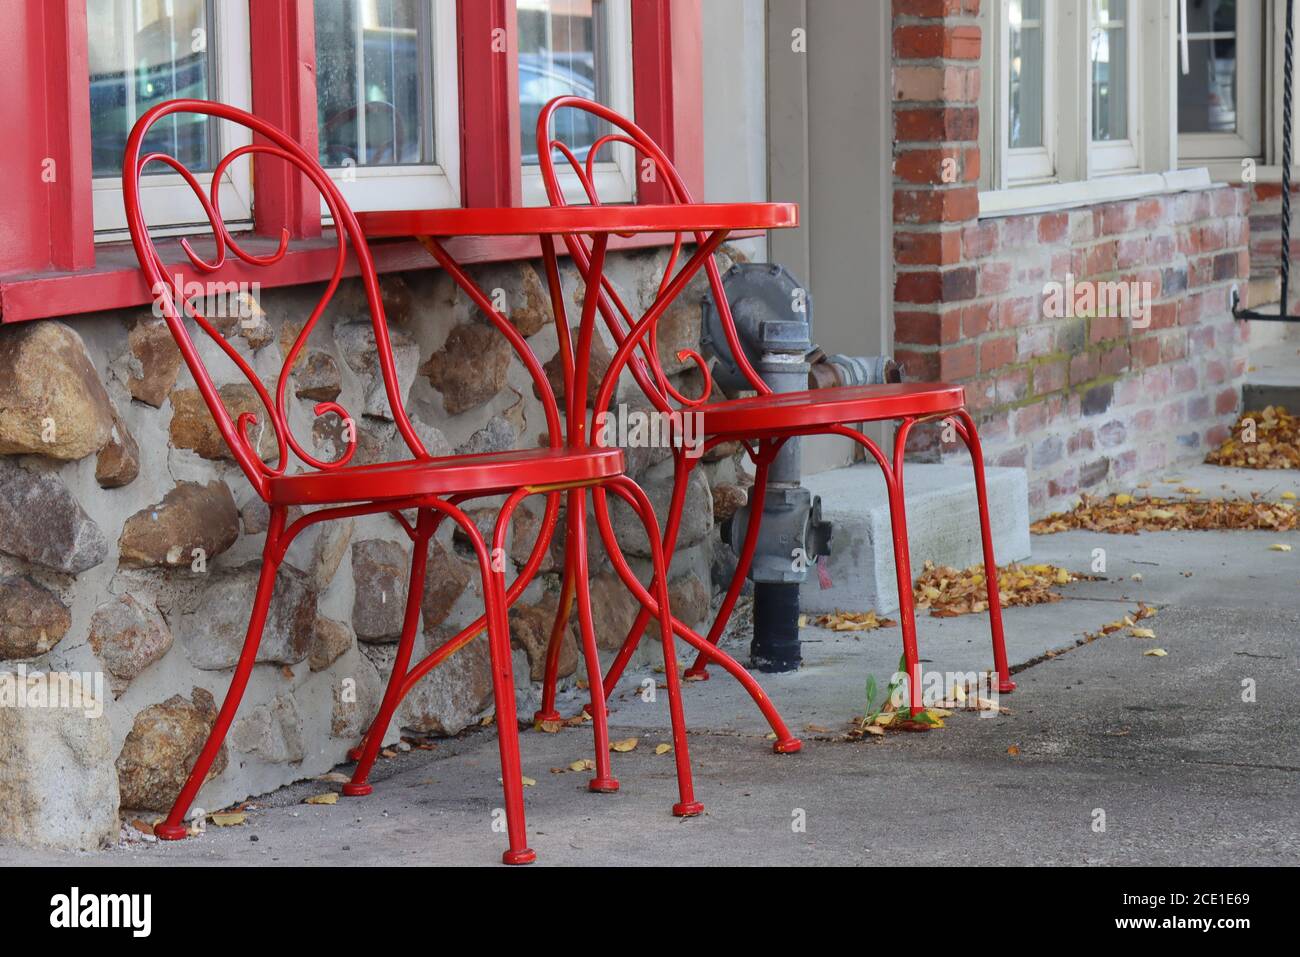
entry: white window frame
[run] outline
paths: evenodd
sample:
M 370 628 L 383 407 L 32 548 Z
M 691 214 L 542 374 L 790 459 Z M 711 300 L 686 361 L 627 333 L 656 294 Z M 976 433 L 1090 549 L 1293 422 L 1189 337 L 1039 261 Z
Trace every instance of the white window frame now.
M 602 0 L 609 87 L 609 107 L 624 116 L 634 119 L 632 66 L 631 11 L 630 0 Z M 636 151 L 624 144 L 614 143 L 602 148 L 602 154 L 612 158 L 594 163 L 593 176 L 596 192 L 602 203 L 631 203 L 636 195 Z M 521 184 L 523 205 L 531 207 L 544 206 L 549 204 L 539 165 L 522 165 Z M 585 205 L 589 200 L 576 175 L 562 157 L 557 157 L 555 167 L 566 202 L 573 205 Z
M 327 172 L 354 212 L 420 208 L 450 208 L 461 206 L 460 157 L 460 108 L 456 0 L 424 0 L 428 3 L 431 38 L 429 53 L 432 57 L 432 90 L 434 163 L 418 165 L 357 165 L 325 168 Z M 326 225 L 333 223 L 328 207 L 321 201 L 322 222 Z
M 1239 166 L 1242 158 L 1261 158 L 1263 154 L 1263 105 L 1266 74 L 1263 70 L 1265 3 L 1240 3 L 1236 5 L 1237 21 L 1235 26 L 1237 55 L 1235 75 L 1237 131 L 1230 133 L 1216 132 L 1178 133 L 1179 163 L 1185 166 L 1201 164 L 1205 161 L 1229 160 Z M 1258 51 L 1259 57 L 1252 55 L 1252 51 Z
M 210 98 L 247 110 L 251 110 L 251 75 L 248 4 L 239 0 L 215 0 L 207 41 L 212 51 L 214 63 L 212 75 L 215 87 L 210 93 Z M 145 219 L 156 236 L 192 232 L 194 227 L 209 226 L 196 196 L 178 173 L 153 173 L 141 178 L 141 204 Z M 121 176 L 95 178 L 92 187 L 93 220 L 96 242 L 115 242 L 128 236 Z M 251 157 L 243 157 L 224 170 L 219 192 L 221 216 L 234 229 L 251 226 L 252 208 Z M 251 132 L 242 126 L 219 121 L 215 122 L 217 159 L 234 149 L 251 143 Z M 207 191 L 211 176 L 196 171 L 195 176 Z M 160 164 L 152 164 L 150 169 L 164 169 Z
M 1055 40 L 1056 9 L 1051 0 L 1043 0 L 1041 21 L 1039 28 L 1043 44 L 1043 113 L 1041 124 L 1043 144 L 1038 147 L 1013 148 L 1009 146 L 1010 124 L 1010 99 L 1009 94 L 1011 29 L 1008 0 L 1001 0 L 1005 14 L 999 18 L 999 28 L 996 32 L 994 62 L 998 64 L 999 85 L 1008 87 L 1008 95 L 998 96 L 995 123 L 995 140 L 1005 152 L 1005 180 L 1003 185 L 1049 182 L 1056 176 L 1056 84 L 1057 54 Z
M 1143 78 L 1138 56 L 1142 40 L 1141 0 L 1126 0 L 1126 18 L 1122 21 L 1126 33 L 1127 123 L 1128 137 L 1119 140 L 1097 141 L 1091 139 L 1093 98 L 1091 88 L 1092 69 L 1089 53 L 1093 30 L 1101 28 L 1092 21 L 1093 3 L 1087 0 L 1086 5 L 1089 50 L 1085 51 L 1084 66 L 1087 71 L 1088 92 L 1085 128 L 1089 139 L 1088 177 L 1140 172 L 1142 168 L 1141 160 L 1142 116 L 1141 109 L 1143 85 Z
M 986 81 L 981 86 L 980 113 L 995 120 L 982 128 L 980 142 L 984 162 L 979 183 L 981 216 L 1062 208 L 1115 199 L 1194 188 L 1206 178 L 1203 170 L 1177 171 L 1177 155 L 1174 76 L 1177 29 L 1177 0 L 1130 0 L 1126 24 L 1129 30 L 1129 140 L 1094 143 L 1091 138 L 1090 0 L 1048 0 L 1051 50 L 1044 58 L 1052 93 L 1045 109 L 1052 145 L 1052 175 L 1034 176 L 1007 145 L 1009 61 L 1008 0 L 995 0 L 982 6 L 980 19 L 986 41 L 981 64 Z

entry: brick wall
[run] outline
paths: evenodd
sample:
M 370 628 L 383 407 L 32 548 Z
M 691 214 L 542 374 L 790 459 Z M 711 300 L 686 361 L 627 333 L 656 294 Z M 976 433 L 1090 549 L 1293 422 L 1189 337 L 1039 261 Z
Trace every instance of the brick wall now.
M 1277 282 L 1281 244 L 1281 206 L 1282 188 L 1280 183 L 1255 183 L 1250 188 L 1252 199 L 1250 210 L 1250 237 L 1251 279 L 1258 281 Z M 1300 298 L 1300 270 L 1295 268 L 1300 251 L 1300 184 L 1292 184 L 1292 220 L 1290 256 L 1294 272 L 1289 295 L 1293 311 Z M 1277 288 L 1272 288 L 1272 292 L 1262 292 L 1265 299 L 1276 301 L 1280 293 Z
M 911 379 L 940 379 L 963 384 L 978 419 L 989 462 L 1028 468 L 1032 515 L 1066 507 L 1082 492 L 1099 492 L 1186 460 L 1199 458 L 1224 436 L 1238 406 L 1240 380 L 1246 370 L 1246 327 L 1231 320 L 1228 289 L 1249 275 L 1249 195 L 1245 189 L 1224 187 L 1038 214 L 978 219 L 979 53 L 978 0 L 894 0 L 894 154 L 895 352 Z M 1078 283 L 1137 282 L 1152 298 L 1147 318 L 1126 317 L 1111 309 L 1056 315 L 1047 284 L 1066 283 L 1069 275 Z M 939 428 L 918 431 L 909 446 L 910 457 L 932 461 L 958 454 Z

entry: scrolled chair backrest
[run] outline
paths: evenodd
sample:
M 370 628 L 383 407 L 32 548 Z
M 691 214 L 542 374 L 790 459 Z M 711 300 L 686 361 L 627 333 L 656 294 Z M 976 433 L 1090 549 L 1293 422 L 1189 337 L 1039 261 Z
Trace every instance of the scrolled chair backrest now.
M 406 411 L 399 387 L 388 328 L 373 259 L 357 219 L 332 180 L 313 157 L 285 133 L 252 114 L 224 104 L 196 99 L 179 99 L 157 104 L 142 115 L 133 127 L 125 151 L 123 171 L 124 201 L 132 242 L 149 287 L 222 436 L 250 482 L 265 499 L 270 480 L 285 473 L 291 464 L 290 452 L 309 469 L 328 470 L 347 466 L 357 448 L 356 428 L 346 409 L 334 402 L 320 402 L 313 408 L 316 416 L 335 414 L 344 421 L 347 447 L 335 461 L 321 461 L 306 450 L 288 427 L 286 396 L 290 372 L 343 278 L 349 242 L 356 258 L 373 325 L 377 353 L 391 414 L 414 458 L 430 458 Z M 199 256 L 187 238 L 179 243 L 195 270 L 208 277 L 230 264 L 228 253 L 249 267 L 267 267 L 282 261 L 289 249 L 290 231 L 283 227 L 276 251 L 261 256 L 247 252 L 227 229 L 220 211 L 220 183 L 232 163 L 252 155 L 274 156 L 295 166 L 319 191 L 333 219 L 337 235 L 336 256 L 326 288 L 287 352 L 272 396 L 256 372 L 187 294 L 177 265 L 165 265 L 145 222 L 140 192 L 142 174 L 150 164 L 161 164 L 182 177 L 202 206 L 216 242 L 211 260 Z M 210 190 L 206 194 L 194 174 L 172 155 L 157 151 L 141 153 L 149 129 L 162 118 L 181 113 L 195 113 L 238 124 L 252 131 L 254 141 L 231 150 L 213 167 Z M 277 457 L 273 465 L 264 462 L 249 431 L 254 426 L 266 427 L 257 413 L 244 412 L 233 421 L 190 335 L 187 318 L 206 334 L 238 368 L 257 392 L 276 440 Z
M 595 165 L 603 148 L 618 143 L 632 148 L 638 156 L 638 172 L 643 162 L 649 160 L 673 203 L 688 204 L 695 202 L 684 181 L 662 148 L 637 124 L 601 103 L 578 96 L 562 95 L 546 103 L 538 116 L 536 138 L 539 148 L 539 161 L 548 199 L 552 206 L 568 205 L 554 158 L 558 152 L 575 175 L 589 203 L 600 206 Z M 626 363 L 643 392 L 660 411 L 671 411 L 673 401 L 688 409 L 707 403 L 713 388 L 707 361 L 696 350 L 684 349 L 678 355 L 679 360 L 692 359 L 703 376 L 700 395 L 684 396 L 668 379 L 658 355 L 655 321 L 648 325 L 633 350 L 637 354 Z M 764 395 L 772 391 L 748 361 L 736 329 L 715 256 L 709 254 L 703 266 L 728 345 L 744 377 L 754 390 Z M 595 138 L 583 163 L 567 143 L 552 135 L 552 119 L 564 108 L 588 112 L 614 129 Z M 621 346 L 642 317 L 636 317 L 608 280 L 603 280 L 598 308 L 608 329 Z M 591 258 L 591 242 L 578 235 L 566 234 L 564 240 L 571 257 L 585 277 Z M 678 232 L 657 289 L 661 296 L 674 279 L 683 244 L 683 233 Z M 709 237 L 697 231 L 693 237 L 698 246 Z M 616 375 L 622 370 L 612 367 L 606 376 Z

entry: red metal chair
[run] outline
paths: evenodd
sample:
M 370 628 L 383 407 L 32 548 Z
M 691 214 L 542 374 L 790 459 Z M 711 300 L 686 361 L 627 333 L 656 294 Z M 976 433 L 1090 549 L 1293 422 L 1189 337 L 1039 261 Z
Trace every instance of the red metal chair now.
M 509 843 L 503 859 L 512 864 L 530 863 L 536 856 L 527 845 L 507 610 L 540 568 L 557 521 L 561 491 L 596 487 L 622 497 L 646 523 L 657 577 L 654 605 L 664 626 L 670 622 L 660 531 L 646 495 L 624 475 L 621 450 L 563 447 L 557 404 L 543 369 L 517 331 L 484 300 L 478 304 L 510 342 L 532 376 L 542 400 L 552 446 L 501 453 L 434 458 L 428 454 L 403 406 L 373 259 L 355 217 L 318 161 L 282 132 L 245 111 L 202 100 L 175 100 L 152 107 L 134 126 L 125 151 L 123 180 L 127 217 L 137 257 L 193 378 L 234 458 L 271 512 L 260 577 L 245 642 L 214 728 L 168 816 L 154 831 L 164 841 L 186 837 L 185 817 L 225 739 L 255 663 L 279 565 L 295 536 L 317 522 L 370 514 L 390 513 L 415 543 L 410 588 L 396 659 L 380 710 L 362 747 L 349 795 L 370 793 L 366 779 L 394 710 L 416 681 L 486 628 L 488 632 Z M 283 230 L 277 249 L 258 256 L 250 252 L 223 227 L 218 191 L 223 172 L 235 161 L 255 154 L 280 158 L 308 178 L 325 200 L 338 230 L 334 269 L 323 294 L 286 355 L 273 398 L 248 363 L 186 296 L 178 265 L 165 265 L 148 232 L 141 205 L 140 180 L 147 166 L 160 163 L 181 176 L 201 203 L 216 240 L 212 257 L 206 260 L 184 239 L 180 244 L 197 274 L 216 274 L 233 254 L 238 270 L 279 263 L 289 247 L 288 230 Z M 315 405 L 316 416 L 336 415 L 347 425 L 348 449 L 334 462 L 321 461 L 302 448 L 286 420 L 286 388 L 296 360 L 343 276 L 350 241 L 371 313 L 379 361 L 391 414 L 413 457 L 396 463 L 350 466 L 357 439 L 346 409 L 331 401 Z M 460 527 L 473 545 L 484 587 L 485 614 L 411 669 L 410 660 L 419 621 L 429 539 L 447 516 Z M 184 111 L 238 123 L 254 132 L 254 143 L 234 149 L 215 166 L 209 195 L 179 160 L 161 152 L 141 153 L 147 131 L 160 119 Z M 232 421 L 192 340 L 187 318 L 214 342 L 257 390 L 279 451 L 274 466 L 263 462 L 247 431 L 264 416 L 247 412 Z M 531 494 L 547 494 L 542 530 L 524 567 L 507 589 L 504 572 L 505 537 L 515 506 Z M 695 807 L 675 670 L 671 706 L 681 806 Z M 593 695 L 596 775 L 593 790 L 618 787 L 611 774 L 603 696 Z M 490 547 L 459 505 L 469 498 L 505 495 Z M 593 689 L 600 683 L 600 664 L 589 627 L 583 639 Z M 585 567 L 574 569 L 583 619 L 590 624 Z M 301 517 L 288 524 L 287 511 L 293 505 L 307 509 Z M 290 473 L 290 450 L 306 469 Z M 670 641 L 664 647 L 667 662 L 673 651 Z
M 917 648 L 903 488 L 903 458 L 908 433 L 917 423 L 947 418 L 968 447 L 974 467 L 995 666 L 1001 693 L 1015 689 L 1007 665 L 993 546 L 990 531 L 983 459 L 975 424 L 965 407 L 962 387 L 943 383 L 916 383 L 845 387 L 775 394 L 749 364 L 739 340 L 714 256 L 708 254 L 703 263 L 731 352 L 756 395 L 709 404 L 712 382 L 707 362 L 694 351 L 677 356 L 695 361 L 704 382 L 699 397 L 685 397 L 669 383 L 661 365 L 653 329 L 667 304 L 663 295 L 672 280 L 683 240 L 679 232 L 665 268 L 658 301 L 642 316 L 636 318 L 610 282 L 602 282 L 599 310 L 611 334 L 621 345 L 638 322 L 649 324 L 651 333 L 634 346 L 640 352 L 629 366 L 639 386 L 655 407 L 666 414 L 676 406 L 700 415 L 706 450 L 726 441 L 740 440 L 756 466 L 751 513 L 736 572 L 707 637 L 712 645 L 718 641 L 738 597 L 756 548 L 768 469 L 784 442 L 793 435 L 840 434 L 862 445 L 883 470 L 889 499 L 904 649 L 909 677 L 909 706 L 913 713 L 922 707 L 919 657 Z M 675 203 L 692 203 L 691 195 L 667 156 L 643 130 L 611 109 L 587 99 L 563 95 L 548 102 L 538 117 L 537 138 L 543 177 L 551 205 L 566 205 L 553 154 L 560 152 L 592 203 L 599 203 L 593 167 L 602 148 L 621 143 L 650 161 Z M 583 164 L 566 144 L 550 135 L 552 117 L 560 109 L 586 110 L 612 129 L 597 139 Z M 679 524 L 690 469 L 698 462 L 679 447 L 674 454 L 676 484 L 665 524 L 664 552 L 671 555 Z M 649 610 L 642 610 L 604 681 L 605 695 L 612 693 L 649 620 Z M 851 423 L 897 420 L 892 460 L 868 437 L 850 427 Z M 571 257 L 585 276 L 591 272 L 592 248 L 581 236 L 563 237 Z M 554 671 L 548 669 L 543 708 L 554 702 Z M 687 671 L 688 677 L 707 678 L 702 656 Z M 608 517 L 601 509 L 597 516 L 603 533 L 608 533 Z M 609 399 L 608 390 L 597 399 L 596 408 L 604 408 Z M 680 271 L 698 268 L 697 256 Z M 695 242 L 703 246 L 707 237 L 696 233 Z

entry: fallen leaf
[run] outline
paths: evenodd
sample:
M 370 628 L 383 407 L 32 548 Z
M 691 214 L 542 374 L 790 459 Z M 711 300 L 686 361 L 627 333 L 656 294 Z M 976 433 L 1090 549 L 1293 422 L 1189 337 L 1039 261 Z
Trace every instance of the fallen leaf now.
M 1250 530 L 1289 531 L 1297 528 L 1298 511 L 1294 506 L 1283 503 L 1219 499 L 1164 499 L 1156 497 L 1138 499 L 1123 494 L 1097 500 L 1085 494 L 1073 511 L 1053 514 L 1031 524 L 1033 534 L 1049 534 L 1070 530 L 1084 530 L 1107 533 L 1134 534 L 1145 531 L 1243 529 Z
M 1134 627 L 1130 629 L 1130 636 L 1137 638 L 1155 638 L 1156 636 L 1152 629 L 1143 627 Z
M 335 783 L 343 784 L 351 782 L 351 776 L 340 772 L 329 772 L 315 778 L 315 780 L 327 783 Z
M 634 750 L 637 746 L 639 738 L 634 737 L 612 742 L 610 745 L 610 749 L 615 752 L 624 753 Z
M 1289 469 L 1300 468 L 1300 421 L 1280 406 L 1269 406 L 1260 411 L 1244 411 L 1227 439 L 1207 455 L 1205 461 L 1214 465 L 1259 469 Z M 1244 441 L 1249 436 L 1255 441 Z M 1248 436 L 1248 429 L 1254 434 Z
M 1019 747 L 1015 745 L 1012 745 L 1007 748 L 1007 754 L 1011 756 L 1018 756 L 1021 752 Z
M 242 812 L 218 812 L 211 815 L 210 819 L 215 826 L 222 827 L 228 827 L 237 826 L 245 823 L 247 819 L 247 815 Z
M 1158 648 L 1152 649 L 1143 652 L 1144 656 L 1161 657 L 1167 656 L 1167 652 L 1163 649 Z
M 1295 500 L 1297 497 L 1296 493 L 1288 490 L 1283 492 L 1280 497 L 1285 500 Z
M 987 586 L 984 567 L 981 563 L 961 570 L 927 561 L 914 585 L 914 595 L 918 608 L 929 608 L 932 617 L 946 618 L 988 611 Z M 1035 605 L 1059 601 L 1062 596 L 1052 589 L 1056 586 L 1082 580 L 1098 580 L 1093 576 L 1076 573 L 1051 564 L 1024 564 L 1014 563 L 998 569 L 999 596 L 1002 607 Z
M 672 745 L 665 743 L 660 743 L 655 747 L 654 752 L 657 755 L 662 755 L 670 752 L 673 750 Z
M 572 761 L 568 766 L 568 770 L 576 772 L 590 771 L 595 769 L 595 763 L 593 759 L 587 758 Z
M 380 752 L 382 756 L 387 759 L 395 758 L 397 756 L 397 752 L 389 748 L 385 748 Z
M 884 736 L 885 732 L 883 728 L 873 724 L 867 725 L 862 728 L 863 732 L 875 736 Z
M 564 726 L 564 722 L 560 720 L 551 719 L 535 722 L 535 728 L 543 733 L 552 734 L 558 733 Z
M 835 631 L 865 631 L 894 626 L 897 622 L 890 619 L 878 617 L 874 611 L 859 612 L 849 611 L 838 611 L 834 613 L 818 615 L 811 619 L 811 623 L 817 626 Z
M 143 834 L 150 835 L 154 835 L 154 825 L 139 819 L 135 819 L 130 822 L 130 826 L 137 831 Z
M 1269 546 L 1270 550 L 1281 552 L 1288 552 L 1292 551 L 1292 547 L 1290 544 L 1280 543 L 1275 543 Z
M 524 787 L 531 787 L 536 785 L 536 780 L 532 778 L 527 776 L 521 775 L 521 782 Z
M 333 805 L 337 803 L 339 796 L 337 792 L 326 792 L 326 793 L 314 795 L 305 799 L 304 803 L 312 805 Z

